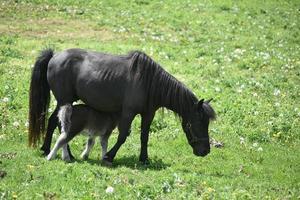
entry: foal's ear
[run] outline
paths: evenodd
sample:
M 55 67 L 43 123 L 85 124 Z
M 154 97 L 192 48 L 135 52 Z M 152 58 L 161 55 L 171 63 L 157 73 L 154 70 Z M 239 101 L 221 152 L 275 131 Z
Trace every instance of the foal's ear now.
M 203 107 L 202 106 L 204 102 L 204 99 L 201 99 L 197 104 L 197 110 L 199 111 L 203 110 Z

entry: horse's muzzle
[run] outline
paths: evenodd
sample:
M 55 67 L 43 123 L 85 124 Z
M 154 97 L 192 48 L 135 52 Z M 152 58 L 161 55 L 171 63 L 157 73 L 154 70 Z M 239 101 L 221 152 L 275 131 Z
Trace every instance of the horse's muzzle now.
M 194 155 L 203 157 L 210 153 L 210 149 L 206 149 L 201 151 L 198 151 L 194 149 L 193 150 Z

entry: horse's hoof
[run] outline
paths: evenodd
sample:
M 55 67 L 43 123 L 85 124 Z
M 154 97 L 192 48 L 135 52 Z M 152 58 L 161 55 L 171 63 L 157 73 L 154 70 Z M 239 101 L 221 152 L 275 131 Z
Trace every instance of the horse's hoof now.
M 139 160 L 141 164 L 146 166 L 150 165 L 150 162 L 148 158 L 144 159 L 141 159 Z
M 42 152 L 42 155 L 45 156 L 49 155 L 50 151 L 51 150 L 46 150 L 42 148 L 44 147 L 41 148 Z
M 102 164 L 105 166 L 111 167 L 112 165 L 112 161 L 109 157 L 105 156 L 104 157 L 102 160 Z
M 102 165 L 109 167 L 112 167 L 112 162 L 106 160 L 102 160 Z

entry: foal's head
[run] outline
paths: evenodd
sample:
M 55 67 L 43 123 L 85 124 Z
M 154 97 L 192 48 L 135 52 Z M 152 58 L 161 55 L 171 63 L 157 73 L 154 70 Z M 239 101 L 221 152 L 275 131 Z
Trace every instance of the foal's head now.
M 212 100 L 205 101 L 202 99 L 192 107 L 194 108 L 182 118 L 182 127 L 185 133 L 189 143 L 192 147 L 193 149 L 193 153 L 197 156 L 206 156 L 210 151 L 209 136 L 208 132 L 209 122 L 215 118 L 215 113 L 213 109 L 208 103 Z

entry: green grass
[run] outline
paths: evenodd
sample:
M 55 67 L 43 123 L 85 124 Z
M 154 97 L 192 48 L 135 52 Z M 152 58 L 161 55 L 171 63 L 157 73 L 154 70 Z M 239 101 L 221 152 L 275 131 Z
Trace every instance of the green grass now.
M 300 199 L 300 193 L 300 56 L 300 1 L 200 1 L 150 1 L 146 0 L 124 1 L 69 1 L 19 0 L 17 1 L 1 1 L 0 6 L 0 168 L 0 199 Z M 214 98 L 213 105 L 219 117 L 210 125 L 210 136 L 224 143 L 224 148 L 213 148 L 208 157 L 200 158 L 194 156 L 182 130 L 178 119 L 170 111 L 158 112 L 152 125 L 149 146 L 150 166 L 143 166 L 138 162 L 139 148 L 139 117 L 134 121 L 131 135 L 118 153 L 112 169 L 100 165 L 100 146 L 96 145 L 88 162 L 78 159 L 86 138 L 81 136 L 74 139 L 70 144 L 77 161 L 65 164 L 60 158 L 49 162 L 43 157 L 38 149 L 27 148 L 28 93 L 31 70 L 39 51 L 46 47 L 53 47 L 57 51 L 73 47 L 77 47 L 118 54 L 124 54 L 133 49 L 143 50 L 167 70 L 190 88 L 200 98 Z M 104 191 L 110 186 L 114 188 L 114 192 L 110 194 Z M 116 133 L 110 140 L 110 147 L 116 140 Z M 51 107 L 56 106 L 53 97 Z

